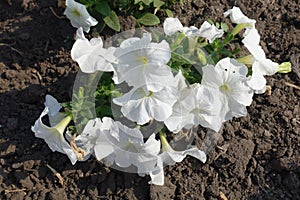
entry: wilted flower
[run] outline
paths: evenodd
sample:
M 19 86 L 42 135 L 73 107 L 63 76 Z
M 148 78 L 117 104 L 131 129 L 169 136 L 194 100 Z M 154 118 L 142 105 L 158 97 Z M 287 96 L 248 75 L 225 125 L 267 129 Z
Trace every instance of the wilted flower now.
M 87 10 L 85 5 L 79 3 L 73 0 L 66 0 L 66 8 L 64 12 L 64 16 L 65 14 L 70 20 L 73 27 L 77 28 L 82 27 L 85 32 L 89 32 L 91 26 L 94 26 L 98 24 L 98 21 L 89 14 Z

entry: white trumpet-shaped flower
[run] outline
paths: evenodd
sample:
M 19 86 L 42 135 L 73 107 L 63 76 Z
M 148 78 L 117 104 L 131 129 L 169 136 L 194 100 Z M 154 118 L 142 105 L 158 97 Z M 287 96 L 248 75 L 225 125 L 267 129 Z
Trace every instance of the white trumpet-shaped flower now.
M 42 121 L 42 117 L 43 117 L 49 113 L 49 109 L 47 106 L 41 114 L 39 118 L 32 127 L 31 129 L 35 134 L 36 137 L 46 140 L 45 141 L 53 152 L 56 151 L 67 155 L 73 165 L 77 162 L 77 157 L 70 145 L 65 139 L 64 136 L 64 132 L 66 128 L 72 119 L 71 116 L 68 116 L 63 119 L 58 123 L 55 126 L 51 127 L 46 126 Z
M 73 0 L 66 0 L 66 8 L 64 12 L 64 13 L 71 22 L 72 26 L 76 28 L 82 27 L 84 31 L 88 33 L 90 29 L 90 27 L 94 26 L 98 24 L 98 21 L 89 14 L 87 10 L 85 5 L 79 3 Z
M 118 59 L 119 63 L 115 65 L 115 67 L 117 74 L 114 78 L 115 83 L 120 83 L 126 81 L 129 86 L 140 87 L 145 85 L 150 90 L 155 91 L 159 90 L 166 84 L 168 84 L 168 79 L 173 77 L 170 67 L 166 65 L 169 61 L 171 57 L 171 53 L 170 48 L 168 43 L 164 40 L 159 43 L 155 43 L 151 42 L 151 34 L 147 33 L 148 34 L 144 34 L 142 38 L 130 38 L 126 40 L 121 43 L 120 48 L 117 48 L 115 55 Z
M 216 116 L 220 108 L 219 101 L 215 101 L 212 95 L 207 88 L 204 87 L 199 84 L 194 84 L 184 89 L 180 92 L 180 96 L 178 100 L 173 107 L 173 112 L 171 116 L 164 122 L 168 129 L 173 132 L 177 133 L 183 128 L 189 129 L 196 125 L 201 125 L 205 127 L 211 128 L 216 131 L 220 131 L 219 130 L 223 122 Z
M 89 40 L 85 38 L 82 28 L 79 28 L 76 33 L 76 40 L 71 50 L 71 55 L 72 59 L 76 61 L 79 65 L 81 70 L 82 71 L 86 73 L 92 73 L 96 71 L 96 70 L 103 71 L 114 71 L 114 69 L 112 65 L 112 63 L 118 63 L 117 58 L 113 55 L 115 51 L 115 47 L 111 47 L 107 49 L 103 48 L 103 42 L 101 38 L 92 38 L 89 42 Z
M 252 55 L 252 64 L 253 62 L 252 69 L 252 74 L 250 80 L 247 82 L 250 87 L 258 93 L 262 93 L 265 92 L 266 84 L 266 79 L 263 77 L 266 75 L 272 75 L 276 73 L 278 69 L 279 65 L 269 59 L 267 59 L 265 54 L 262 48 L 259 44 L 260 40 L 259 32 L 255 29 L 251 29 L 242 41 L 245 46 L 249 51 Z
M 106 117 L 102 119 L 103 123 L 100 129 L 101 134 L 103 134 L 103 138 L 102 136 L 97 139 L 94 151 L 96 156 L 98 160 L 103 159 L 106 163 L 110 165 L 114 163 L 118 166 L 124 168 L 134 165 L 138 168 L 138 173 L 142 175 L 147 174 L 153 169 L 156 162 L 156 157 L 160 150 L 160 141 L 157 141 L 154 134 L 149 137 L 146 142 L 144 142 L 142 133 L 137 129 L 129 128 L 119 122 L 116 122 L 109 118 Z M 108 148 L 103 146 L 103 142 L 100 141 L 104 141 L 106 146 L 110 145 L 109 150 L 111 151 L 106 151 Z M 105 149 L 105 155 L 103 153 L 103 149 Z
M 173 104 L 177 101 L 178 94 L 176 88 L 172 87 L 165 87 L 157 92 L 147 91 L 146 87 L 142 87 L 138 88 L 134 88 L 130 91 L 122 96 L 117 98 L 114 98 L 113 101 L 116 105 L 122 106 L 121 111 L 124 116 L 133 121 L 138 122 L 136 123 L 142 125 L 148 122 L 152 119 L 156 119 L 158 121 L 164 121 L 169 118 L 172 113 L 172 108 Z
M 209 89 L 214 96 L 215 100 L 219 99 L 221 104 L 221 108 L 219 116 L 221 117 L 222 121 L 226 121 L 234 117 L 238 117 L 245 116 L 247 113 L 246 106 L 250 105 L 252 101 L 253 91 L 246 83 L 247 78 L 246 76 L 248 71 L 245 65 L 237 62 L 236 60 L 228 58 L 224 58 L 217 63 L 216 66 L 210 65 L 203 67 L 203 75 L 201 84 Z

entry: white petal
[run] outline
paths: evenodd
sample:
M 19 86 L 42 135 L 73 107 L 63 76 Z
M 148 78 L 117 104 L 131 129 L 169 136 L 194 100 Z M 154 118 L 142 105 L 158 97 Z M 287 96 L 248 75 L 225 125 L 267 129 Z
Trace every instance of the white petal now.
M 49 111 L 48 115 L 53 116 L 57 114 L 61 108 L 62 108 L 60 104 L 54 97 L 50 95 L 46 95 L 46 100 L 44 104 L 47 108 L 48 106 Z
M 78 29 L 77 32 L 77 39 L 74 44 L 71 50 L 71 55 L 72 59 L 76 61 L 79 65 L 82 71 L 86 73 L 92 73 L 96 71 L 96 70 L 105 71 L 114 71 L 114 69 L 111 63 L 117 63 L 117 58 L 113 55 L 115 51 L 115 48 L 111 47 L 112 48 L 104 49 L 103 47 L 103 43 L 101 38 L 94 38 L 89 41 L 85 38 L 82 32 L 82 29 Z
M 183 26 L 179 20 L 178 18 L 166 18 L 164 22 L 163 27 L 165 34 L 169 36 L 169 35 L 173 35 L 175 33 L 179 31 L 183 31 Z
M 183 75 L 181 70 L 179 70 L 179 71 L 176 75 L 174 80 L 177 86 L 178 91 L 180 91 L 187 87 L 187 81 Z
M 250 87 L 254 90 L 261 90 L 265 87 L 266 83 L 266 80 L 263 75 L 260 71 L 259 67 L 259 63 L 255 62 L 252 67 L 253 71 L 253 72 L 249 81 L 247 81 L 247 83 L 249 86 Z
M 159 156 L 157 162 L 157 166 L 153 171 L 152 170 L 149 174 L 151 178 L 151 181 L 149 181 L 149 184 L 162 185 L 164 184 L 164 175 L 163 166 L 163 162 L 160 158 Z
M 100 142 L 98 143 L 94 146 L 95 157 L 96 155 L 97 160 L 101 161 L 103 159 L 110 155 L 114 152 L 114 150 L 113 146 L 105 142 L 103 143 Z
M 191 27 L 183 27 L 183 31 L 186 37 L 187 36 L 199 36 L 199 29 L 198 28 L 194 26 L 189 26 Z
M 209 22 L 205 21 L 201 26 L 199 30 L 199 36 L 203 37 L 209 40 L 210 44 L 211 43 L 217 38 L 219 38 L 223 36 L 224 32 L 222 29 L 219 29 L 213 25 L 212 26 Z
M 246 23 L 252 24 L 253 27 L 253 29 L 256 22 L 255 20 L 251 19 L 250 19 L 242 13 L 242 12 L 239 7 L 235 7 L 235 5 L 233 8 L 229 10 L 224 13 L 224 17 L 228 17 L 226 16 L 230 15 L 230 18 L 232 22 L 237 24 Z

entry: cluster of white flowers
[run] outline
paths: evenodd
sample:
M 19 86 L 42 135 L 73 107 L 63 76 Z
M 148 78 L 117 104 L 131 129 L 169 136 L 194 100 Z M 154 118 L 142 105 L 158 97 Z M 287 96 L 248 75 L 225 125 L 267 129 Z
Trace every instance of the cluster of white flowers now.
M 243 36 L 243 43 L 252 55 L 239 60 L 227 57 L 220 60 L 214 65 L 208 64 L 202 68 L 202 78 L 199 83 L 189 84 L 181 71 L 174 73 L 168 64 L 172 56 L 169 43 L 165 40 L 159 42 L 153 42 L 150 33 L 144 33 L 141 38 L 133 37 L 125 40 L 117 47 L 104 48 L 101 38 L 86 39 L 82 30 L 88 31 L 85 20 L 74 24 L 83 26 L 78 29 L 76 40 L 71 51 L 71 56 L 79 65 L 81 70 L 86 73 L 92 73 L 96 71 L 113 72 L 113 80 L 116 85 L 124 83 L 131 87 L 131 90 L 113 99 L 113 103 L 120 106 L 122 114 L 128 119 L 136 123 L 138 127 L 153 121 L 163 123 L 169 132 L 177 133 L 184 128 L 188 129 L 200 125 L 218 132 L 222 123 L 235 117 L 245 116 L 247 112 L 246 107 L 251 104 L 254 92 L 261 93 L 265 91 L 266 83 L 264 76 L 276 73 L 279 65 L 266 58 L 265 54 L 259 44 L 260 38 L 255 26 L 255 20 L 250 19 L 243 14 L 239 8 L 235 7 L 224 13 L 225 17 L 229 15 L 232 23 L 241 24 L 246 30 Z M 205 163 L 206 157 L 204 152 L 192 146 L 183 151 L 176 151 L 169 145 L 164 133 L 159 133 L 160 141 L 156 137 L 156 133 L 151 134 L 145 141 L 143 133 L 139 128 L 129 128 L 120 122 L 108 117 L 92 119 L 87 124 L 82 133 L 72 140 L 68 134 L 63 134 L 71 119 L 71 116 L 64 116 L 59 111 L 61 107 L 57 100 L 48 95 L 45 103 L 46 107 L 32 129 L 36 137 L 43 138 L 52 150 L 66 154 L 74 165 L 77 160 L 86 160 L 93 154 L 98 160 L 110 165 L 116 165 L 122 168 L 133 166 L 137 167 L 137 173 L 142 176 L 149 174 L 151 178 L 151 183 L 160 185 L 164 184 L 163 166 L 182 161 L 188 154 Z M 217 38 L 221 38 L 225 32 L 205 21 L 199 29 L 193 26 L 189 27 L 184 27 L 177 18 L 167 18 L 163 25 L 166 37 L 171 36 L 179 32 L 184 33 L 185 37 L 198 37 L 205 38 L 211 43 Z M 44 125 L 41 118 L 48 114 L 52 128 Z M 252 75 L 248 76 L 248 67 L 242 63 L 252 64 Z M 71 13 L 79 16 L 80 11 L 66 11 L 67 16 Z M 82 13 L 83 18 L 90 22 L 91 18 Z M 78 155 L 79 149 L 82 155 Z

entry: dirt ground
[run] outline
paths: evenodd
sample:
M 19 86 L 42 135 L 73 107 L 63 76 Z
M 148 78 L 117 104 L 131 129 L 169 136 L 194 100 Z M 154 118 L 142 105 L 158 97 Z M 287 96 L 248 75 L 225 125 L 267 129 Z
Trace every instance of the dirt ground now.
M 187 1 L 182 5 L 176 5 L 172 9 L 177 17 L 186 25 L 200 25 L 205 19 L 224 21 L 223 12 L 235 5 L 240 7 L 246 15 L 257 20 L 257 28 L 262 38 L 262 45 L 268 57 L 277 62 L 293 61 L 293 72 L 286 74 L 279 74 L 266 79 L 272 88 L 272 95 L 255 95 L 253 103 L 248 109 L 249 116 L 227 122 L 217 143 L 220 148 L 213 148 L 208 157 L 208 162 L 204 164 L 190 157 L 186 158 L 183 162 L 165 168 L 165 186 L 148 185 L 149 177 L 142 178 L 135 174 L 126 173 L 105 167 L 94 159 L 72 165 L 66 156 L 56 152 L 52 153 L 44 141 L 35 137 L 30 129 L 42 111 L 45 94 L 52 94 L 61 102 L 69 100 L 73 83 L 78 67 L 71 59 L 70 54 L 75 30 L 63 16 L 63 9 L 57 7 L 56 1 L 18 0 L 2 0 L 0 6 L 0 199 L 221 199 L 225 200 L 224 196 L 230 199 L 300 199 L 300 90 L 287 85 L 288 83 L 300 86 L 300 68 L 299 64 L 300 54 L 300 5 L 298 0 L 249 0 L 234 1 L 230 0 L 204 0 Z M 129 16 L 120 17 L 123 31 L 132 28 L 136 25 Z M 61 185 L 58 179 L 48 168 L 47 163 L 59 172 L 65 181 L 65 186 Z M 200 131 L 197 144 L 203 139 L 204 131 Z M 106 37 L 115 34 L 111 31 L 103 32 Z

